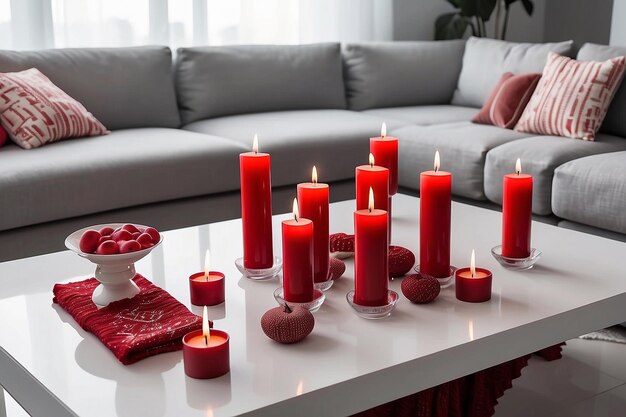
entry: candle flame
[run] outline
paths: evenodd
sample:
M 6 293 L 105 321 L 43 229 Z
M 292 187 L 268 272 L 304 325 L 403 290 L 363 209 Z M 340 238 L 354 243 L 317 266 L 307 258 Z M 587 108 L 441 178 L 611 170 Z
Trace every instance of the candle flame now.
M 434 161 L 434 171 L 437 172 L 439 171 L 440 165 L 440 155 L 438 149 L 435 154 Z
M 252 149 L 255 154 L 257 154 L 259 151 L 258 139 L 258 135 L 255 133 L 254 135 Z
M 372 168 L 375 164 L 375 162 L 374 155 L 372 153 L 369 153 L 369 164 Z
M 208 318 L 207 306 L 203 306 L 203 310 L 202 329 L 203 335 L 205 339 L 205 343 L 208 344 L 208 340 L 210 337 L 210 330 Z
M 521 159 L 519 158 L 517 158 L 515 166 L 515 171 L 517 175 L 520 175 L 522 170 L 521 167 Z
M 473 248 L 471 255 L 470 264 L 470 268 L 471 276 L 474 277 L 475 277 L 476 272 L 475 261 L 475 251 Z
M 371 188 L 370 186 L 369 193 L 368 208 L 370 212 L 375 208 L 374 201 L 374 194 L 372 186 Z
M 313 184 L 317 184 L 318 180 L 318 176 L 316 166 L 313 166 L 312 173 L 312 182 Z
M 381 137 L 384 138 L 387 136 L 387 126 L 385 122 L 383 122 L 381 128 Z
M 210 268 L 210 252 L 207 248 L 205 255 L 204 268 L 204 274 L 207 281 L 208 281 L 209 274 Z
M 297 198 L 294 198 L 293 203 L 293 213 L 295 221 L 298 221 L 299 219 L 299 210 Z
M 474 339 L 474 325 L 473 320 L 469 320 L 468 327 L 468 331 L 470 340 L 473 341 Z

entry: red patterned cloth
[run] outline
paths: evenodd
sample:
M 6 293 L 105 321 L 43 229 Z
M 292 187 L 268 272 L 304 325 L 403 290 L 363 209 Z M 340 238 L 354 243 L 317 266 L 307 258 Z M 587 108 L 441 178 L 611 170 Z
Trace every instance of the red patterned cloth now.
M 157 354 L 182 349 L 182 338 L 185 334 L 202 328 L 201 318 L 191 312 L 182 304 L 164 290 L 137 274 L 134 279 L 141 291 L 135 297 L 114 302 L 105 307 L 98 309 L 91 299 L 93 291 L 99 284 L 95 278 L 66 284 L 55 284 L 53 291 L 54 297 L 53 302 L 57 303 L 69 313 L 83 329 L 92 333 L 124 364 L 130 364 Z
M 498 397 L 502 396 L 506 390 L 512 387 L 512 381 L 521 375 L 521 370 L 526 366 L 531 355 L 528 355 L 425 390 L 373 408 L 354 415 L 353 417 L 488 417 L 494 415 Z M 561 349 L 562 343 L 535 353 L 547 360 L 553 360 L 561 357 Z

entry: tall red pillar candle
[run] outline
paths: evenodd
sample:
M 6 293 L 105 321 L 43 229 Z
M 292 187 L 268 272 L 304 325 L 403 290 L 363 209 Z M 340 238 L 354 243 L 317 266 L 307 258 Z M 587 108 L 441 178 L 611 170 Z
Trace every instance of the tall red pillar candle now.
M 369 197 L 369 193 L 370 187 L 373 191 L 376 204 L 376 208 L 387 211 L 388 207 L 389 185 L 389 171 L 387 168 L 375 165 L 375 161 L 374 157 L 370 152 L 369 157 L 369 165 L 357 166 L 355 177 L 356 185 L 356 210 L 363 210 L 368 209 Z
M 267 269 L 273 266 L 274 260 L 272 242 L 272 216 L 271 171 L 270 155 L 266 153 L 259 153 L 257 136 L 255 134 L 253 147 L 253 151 L 240 154 L 241 209 L 243 228 L 243 243 L 244 247 L 243 260 L 244 267 L 250 269 Z
M 329 188 L 327 184 L 317 183 L 317 171 L 314 165 L 312 173 L 312 182 L 298 184 L 297 189 L 297 196 L 301 216 L 312 221 L 314 228 L 314 283 L 326 282 L 329 278 L 330 247 L 329 246 Z
M 395 195 L 398 190 L 398 138 L 387 136 L 386 131 L 386 124 L 383 122 L 381 129 L 381 136 L 370 138 L 370 152 L 378 165 L 387 168 L 389 171 L 389 195 Z
M 420 272 L 437 278 L 450 277 L 450 242 L 451 220 L 451 193 L 452 177 L 451 173 L 439 170 L 440 161 L 438 150 L 435 155 L 434 170 L 422 172 L 420 176 Z
M 532 207 L 532 199 L 533 179 L 531 175 L 521 173 L 521 161 L 517 158 L 515 173 L 505 175 L 503 182 L 503 203 L 502 210 L 503 214 L 502 237 L 502 255 L 506 257 L 515 258 L 527 258 L 530 254 Z
M 230 372 L 229 351 L 229 336 L 226 332 L 209 328 L 207 316 L 207 310 L 205 305 L 203 316 L 203 329 L 187 333 L 183 338 L 183 353 L 184 369 L 187 376 L 194 378 L 202 379 L 215 378 Z
M 293 208 L 294 219 L 282 221 L 283 270 L 283 288 L 285 301 L 301 303 L 312 301 L 314 297 L 313 272 L 314 247 L 313 240 L 314 226 L 312 221 L 308 219 L 299 217 L 297 199 L 294 199 Z
M 374 209 L 374 193 L 372 188 L 369 194 L 369 203 L 367 209 L 355 211 L 354 216 L 355 242 L 355 289 L 354 302 L 359 305 L 366 306 L 377 306 L 386 305 L 388 301 L 388 217 L 386 210 Z

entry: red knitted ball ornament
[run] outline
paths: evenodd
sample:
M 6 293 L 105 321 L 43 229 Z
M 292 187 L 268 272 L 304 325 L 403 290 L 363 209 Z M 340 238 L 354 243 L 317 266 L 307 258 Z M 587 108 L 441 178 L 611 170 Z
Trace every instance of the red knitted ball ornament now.
M 331 253 L 334 252 L 354 252 L 354 235 L 348 235 L 344 233 L 335 233 L 330 236 L 330 249 Z
M 401 289 L 403 293 L 411 302 L 420 304 L 424 303 L 428 303 L 436 299 L 440 292 L 440 285 L 436 278 L 430 277 L 424 277 L 418 274 L 413 274 L 404 278 L 401 285 Z
M 269 309 L 261 318 L 261 327 L 265 334 L 270 338 L 280 343 L 287 344 L 295 343 L 300 341 L 307 337 L 312 331 L 314 327 L 315 321 L 311 312 L 304 308 L 297 306 L 292 308 L 287 305 Z
M 340 278 L 344 273 L 346 269 L 346 265 L 345 264 L 342 260 L 331 257 L 330 260 L 329 275 L 329 279 L 336 280 Z
M 415 263 L 415 256 L 409 249 L 399 246 L 389 246 L 389 277 L 394 278 L 403 276 L 412 268 Z

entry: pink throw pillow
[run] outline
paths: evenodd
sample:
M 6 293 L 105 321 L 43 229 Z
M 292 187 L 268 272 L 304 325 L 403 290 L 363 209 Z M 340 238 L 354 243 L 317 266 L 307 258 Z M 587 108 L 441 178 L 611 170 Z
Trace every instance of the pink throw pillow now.
M 492 90 L 489 96 L 480 111 L 470 120 L 474 123 L 492 125 L 493 123 L 490 116 L 490 111 L 492 107 L 494 101 L 500 90 L 505 82 L 515 75 L 510 72 L 505 72 L 501 77 Z
M 493 125 L 508 129 L 512 129 L 517 123 L 528 103 L 541 77 L 541 73 L 529 73 L 516 75 L 508 79 L 501 87 L 493 102 L 490 112 L 490 118 Z
M 626 57 L 622 56 L 604 61 L 580 61 L 550 53 L 540 81 L 535 91 L 514 130 L 522 132 L 569 137 L 593 141 L 616 91 L 620 85 L 626 66 Z
M 108 133 L 107 129 L 90 113 L 83 106 L 60 89 L 37 69 L 32 68 L 24 71 L 12 73 L 0 73 L 0 121 L 13 141 L 23 148 L 28 149 L 39 147 L 52 142 L 67 138 L 102 135 Z

